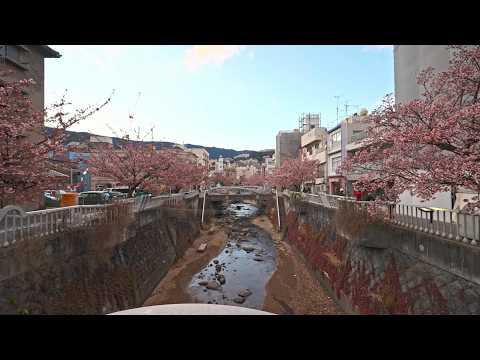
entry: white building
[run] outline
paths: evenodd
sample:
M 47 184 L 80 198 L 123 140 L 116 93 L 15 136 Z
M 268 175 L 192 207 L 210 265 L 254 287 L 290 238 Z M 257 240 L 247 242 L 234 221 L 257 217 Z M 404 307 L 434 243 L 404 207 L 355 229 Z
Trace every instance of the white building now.
M 301 155 L 303 160 L 315 160 L 320 162 L 318 171 L 320 175 L 315 179 L 315 183 L 311 184 L 313 192 L 326 192 L 327 190 L 326 182 L 327 164 L 327 145 L 328 133 L 325 128 L 315 127 L 301 136 Z
M 273 155 L 272 157 L 265 156 L 264 159 L 265 175 L 272 175 L 274 171 L 275 167 L 275 163 Z
M 215 172 L 220 173 L 224 173 L 224 160 L 222 156 L 220 154 L 220 156 L 216 162 L 216 165 Z
M 209 154 L 207 150 L 203 148 L 192 148 L 187 150 L 189 151 L 195 155 L 197 159 L 197 163 L 202 166 L 208 166 L 209 162 Z

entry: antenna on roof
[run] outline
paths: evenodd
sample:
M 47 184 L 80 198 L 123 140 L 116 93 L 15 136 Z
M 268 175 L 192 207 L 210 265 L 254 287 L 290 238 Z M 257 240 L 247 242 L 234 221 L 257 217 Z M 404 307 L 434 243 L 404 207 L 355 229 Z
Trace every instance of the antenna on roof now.
M 338 125 L 339 119 L 339 100 L 340 96 L 336 95 L 338 96 L 334 96 L 334 97 L 336 100 L 336 119 Z

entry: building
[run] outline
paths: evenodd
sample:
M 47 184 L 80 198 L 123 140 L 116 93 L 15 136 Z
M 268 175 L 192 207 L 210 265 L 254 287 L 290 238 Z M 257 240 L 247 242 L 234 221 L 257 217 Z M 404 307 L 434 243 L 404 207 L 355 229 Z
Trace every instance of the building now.
M 236 177 L 237 179 L 241 179 L 242 177 L 247 178 L 259 174 L 260 170 L 256 167 L 253 165 L 246 165 L 244 166 L 238 166 L 235 168 L 236 172 Z
M 263 175 L 272 175 L 274 171 L 275 167 L 275 162 L 274 157 L 270 157 L 266 156 L 262 159 L 264 159 L 263 169 L 264 169 Z
M 30 89 L 28 95 L 32 101 L 33 107 L 39 110 L 43 110 L 45 106 L 44 101 L 44 71 L 46 58 L 61 58 L 60 54 L 51 48 L 45 45 L 0 45 L 0 72 L 7 71 L 13 71 L 9 74 L 0 76 L 0 83 L 7 81 L 28 79 L 32 79 L 36 82 Z
M 434 68 L 438 71 L 443 71 L 448 68 L 450 56 L 450 50 L 444 45 L 394 45 L 394 70 L 395 92 L 395 103 L 407 102 L 421 97 L 422 91 L 422 87 L 417 84 L 416 78 L 419 72 L 430 66 Z
M 310 184 L 314 193 L 327 191 L 326 181 L 325 176 L 327 172 L 327 145 L 328 133 L 325 128 L 316 127 L 301 136 L 301 154 L 302 160 L 315 160 L 320 162 L 318 171 L 319 175 L 314 184 Z
M 224 172 L 224 160 L 222 156 L 221 154 L 216 162 L 216 166 L 215 171 L 217 173 L 223 174 Z
M 246 153 L 244 153 L 234 156 L 234 159 L 246 159 L 250 157 L 250 154 Z
M 28 87 L 24 94 L 31 100 L 33 109 L 37 111 L 43 111 L 45 107 L 44 94 L 44 71 L 46 58 L 60 58 L 60 54 L 49 47 L 45 45 L 0 45 L 0 85 L 13 81 L 32 79 L 34 80 L 34 84 Z M 50 174 L 61 183 L 68 182 L 68 175 L 63 172 L 59 171 L 64 169 L 57 169 L 58 163 L 51 159 L 49 159 Z M 39 195 L 39 199 L 34 201 L 26 202 L 16 205 L 21 205 L 26 211 L 38 209 L 42 202 Z M 39 132 L 33 131 L 25 134 L 27 141 L 36 142 L 42 141 L 43 137 Z M 39 124 L 39 130 L 43 129 L 43 124 Z
M 113 141 L 112 137 L 107 136 L 95 135 L 90 135 L 90 139 L 89 142 L 92 143 L 97 143 L 108 144 L 113 145 Z
M 199 164 L 201 166 L 205 166 L 205 167 L 209 165 L 209 154 L 207 150 L 203 148 L 190 148 L 189 151 L 195 155 L 197 159 L 197 164 Z
M 338 170 L 342 163 L 342 154 L 344 153 L 342 150 L 342 139 L 344 138 L 345 128 L 345 121 L 342 121 L 341 123 L 328 131 L 327 152 L 327 185 L 328 193 L 336 195 L 340 194 L 341 190 L 345 191 L 346 181 L 345 177 L 340 174 Z
M 354 155 L 356 151 L 357 151 L 363 147 L 367 138 L 368 134 L 367 130 L 371 124 L 368 117 L 368 112 L 366 109 L 362 109 L 358 115 L 356 114 L 344 120 L 344 128 L 345 140 L 342 146 L 342 158 L 345 159 Z M 362 173 L 358 171 L 345 174 L 346 186 L 345 190 L 347 196 L 353 197 L 353 184 L 358 180 Z
M 451 54 L 449 49 L 444 45 L 394 45 L 395 103 L 407 102 L 421 97 L 423 89 L 417 82 L 416 78 L 419 72 L 430 66 L 437 71 L 445 71 L 448 67 Z M 463 193 L 457 194 L 457 198 L 455 202 L 455 195 L 450 192 L 440 192 L 435 195 L 435 199 L 424 201 L 407 191 L 400 195 L 400 200 L 402 204 L 429 207 L 435 207 L 449 209 L 462 208 L 464 204 L 461 200 L 474 196 L 474 194 Z
M 299 121 L 299 131 L 303 134 L 304 134 L 315 128 L 318 128 L 320 125 L 320 114 L 318 113 L 304 113 L 300 116 Z
M 296 159 L 299 155 L 301 144 L 301 134 L 298 129 L 295 129 L 291 131 L 279 131 L 276 137 L 275 162 L 275 165 L 278 169 L 286 159 Z

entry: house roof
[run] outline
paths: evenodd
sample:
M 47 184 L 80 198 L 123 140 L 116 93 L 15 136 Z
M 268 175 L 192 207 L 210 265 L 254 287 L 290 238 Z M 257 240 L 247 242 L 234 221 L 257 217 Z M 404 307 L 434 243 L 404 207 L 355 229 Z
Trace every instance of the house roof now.
M 53 49 L 46 45 L 41 45 L 37 48 L 39 48 L 39 50 L 45 58 L 60 58 L 61 56 L 61 54 Z

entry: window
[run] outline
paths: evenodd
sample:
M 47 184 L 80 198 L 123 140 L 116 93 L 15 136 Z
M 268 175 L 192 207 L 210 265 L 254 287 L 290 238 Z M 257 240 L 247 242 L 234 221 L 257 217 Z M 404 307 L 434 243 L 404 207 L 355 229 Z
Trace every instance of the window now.
M 1 45 L 0 48 L 0 56 L 3 57 L 18 66 L 22 68 L 26 69 L 26 51 L 22 46 L 16 45 Z
M 336 132 L 331 134 L 330 137 L 330 148 L 336 148 L 334 147 L 340 146 L 341 140 L 341 132 L 339 131 Z
M 337 174 L 338 167 L 341 165 L 341 157 L 335 157 L 337 158 L 332 158 L 332 172 L 333 174 Z

